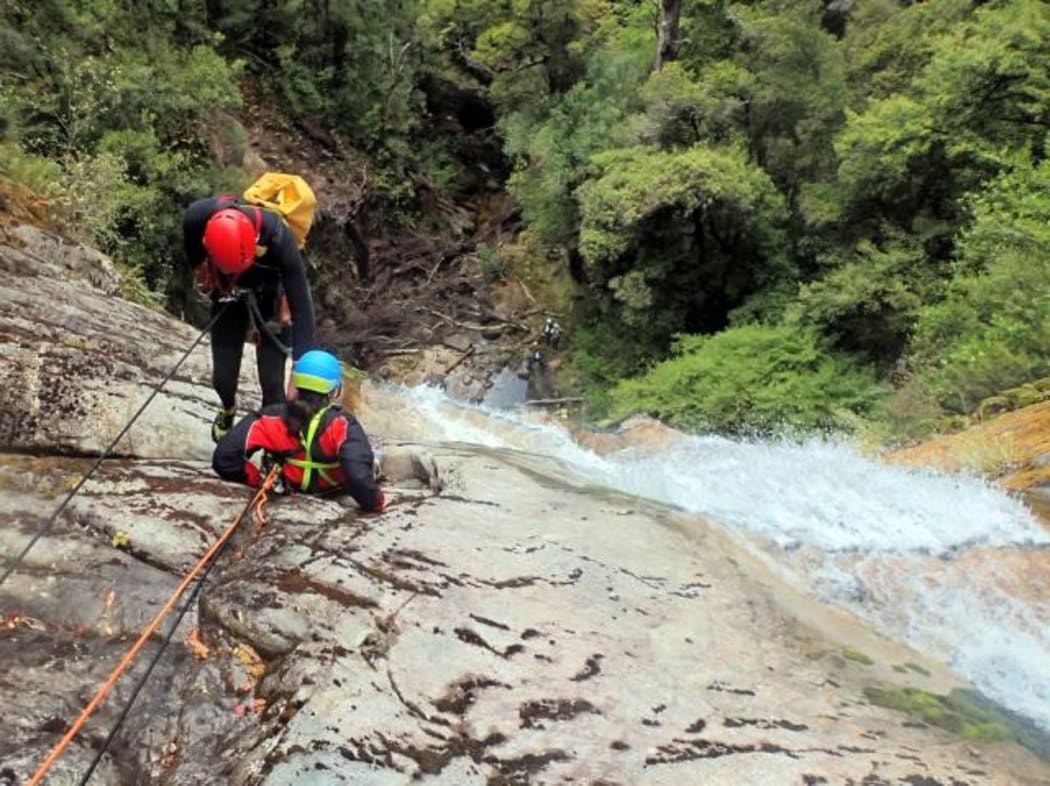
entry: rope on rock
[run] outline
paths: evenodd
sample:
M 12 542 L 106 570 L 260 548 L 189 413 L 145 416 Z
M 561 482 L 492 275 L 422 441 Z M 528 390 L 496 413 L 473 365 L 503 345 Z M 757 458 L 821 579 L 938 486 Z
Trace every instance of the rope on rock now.
M 0 579 L 1 586 L 20 565 L 34 545 L 49 531 L 68 504 L 81 489 L 105 459 L 109 456 L 113 449 L 128 432 L 133 425 L 160 391 L 173 377 L 182 364 L 228 308 L 228 303 L 219 310 L 162 380 L 153 389 L 147 398 L 119 433 L 104 450 L 78 482 L 67 494 L 58 507 L 45 523 L 40 527 L 20 553 L 10 561 Z
M 264 479 L 260 488 L 252 498 L 241 510 L 218 539 L 207 551 L 184 578 L 154 618 L 107 678 L 92 699 L 43 761 L 26 786 L 37 786 L 84 725 L 90 716 L 100 705 L 135 658 L 158 628 L 165 617 L 174 607 L 191 582 L 204 570 L 201 580 L 193 594 L 194 598 L 214 564 L 214 560 L 230 538 L 249 510 L 254 510 L 258 516 L 276 479 L 279 467 L 274 467 Z M 114 728 L 81 784 L 86 783 L 120 724 L 125 718 L 145 681 L 172 637 L 174 631 L 193 598 L 191 597 L 180 613 L 143 677 L 133 692 Z

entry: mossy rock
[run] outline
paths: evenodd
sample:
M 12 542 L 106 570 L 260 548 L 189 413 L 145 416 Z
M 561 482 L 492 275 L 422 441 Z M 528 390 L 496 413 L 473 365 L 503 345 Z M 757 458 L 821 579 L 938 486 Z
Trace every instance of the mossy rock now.
M 980 420 L 985 420 L 1008 411 L 1014 407 L 1014 401 L 1006 396 L 993 396 L 982 401 L 978 406 L 976 414 Z
M 929 670 L 922 666 L 913 662 L 908 662 L 903 665 L 904 667 L 909 670 L 927 677 L 931 676 L 931 672 Z
M 842 651 L 842 656 L 848 660 L 867 666 L 870 666 L 874 664 L 874 660 L 863 652 L 851 648 L 847 648 Z
M 1050 760 L 1050 735 L 1027 720 L 1003 708 L 973 690 L 956 689 L 945 696 L 914 688 L 891 688 L 867 687 L 863 693 L 872 704 L 905 712 L 929 724 L 943 729 L 975 742 L 991 742 L 1014 741 L 1028 748 L 1044 759 Z
M 1050 378 L 1043 378 L 1028 382 L 1017 387 L 1002 391 L 981 401 L 975 412 L 978 419 L 983 420 L 991 418 L 1003 413 L 1019 409 L 1043 402 L 1050 398 Z

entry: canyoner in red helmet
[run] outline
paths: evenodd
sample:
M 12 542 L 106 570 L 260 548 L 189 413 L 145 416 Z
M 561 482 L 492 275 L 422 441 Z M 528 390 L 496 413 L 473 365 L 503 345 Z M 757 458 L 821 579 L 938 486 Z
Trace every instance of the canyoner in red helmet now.
M 281 465 L 281 491 L 328 494 L 348 493 L 364 511 L 380 512 L 386 507 L 386 498 L 375 479 L 375 458 L 369 439 L 354 415 L 338 403 L 342 390 L 342 366 L 329 352 L 311 350 L 293 364 L 292 380 L 296 395 L 291 401 L 275 404 L 243 418 L 218 443 L 213 454 L 213 468 L 220 477 L 254 487 L 261 485 L 263 470 L 250 459 L 263 450 L 266 463 L 273 461 Z
M 257 205 L 242 203 L 237 197 L 219 196 L 197 200 L 188 206 L 183 216 L 183 238 L 186 260 L 202 289 L 210 295 L 212 317 L 225 309 L 211 329 L 212 383 L 221 403 L 211 433 L 216 442 L 231 428 L 236 410 L 237 388 L 244 346 L 249 334 L 254 336 L 263 407 L 285 401 L 284 378 L 286 355 L 290 347 L 293 361 L 313 347 L 315 315 L 311 292 L 297 240 L 280 214 Z
M 205 225 L 203 243 L 208 259 L 220 273 L 230 277 L 231 281 L 247 270 L 255 262 L 256 238 L 258 233 L 255 221 L 247 216 L 243 210 L 236 207 L 227 207 L 219 210 L 212 214 Z M 259 221 L 261 231 L 261 215 L 254 212 L 260 208 L 252 207 L 253 217 Z

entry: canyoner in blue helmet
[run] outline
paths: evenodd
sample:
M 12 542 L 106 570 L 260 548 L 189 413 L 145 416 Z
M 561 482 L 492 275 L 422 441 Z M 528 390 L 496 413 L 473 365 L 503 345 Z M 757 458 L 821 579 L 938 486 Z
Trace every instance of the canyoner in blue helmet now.
M 337 392 L 343 386 L 343 370 L 342 365 L 335 356 L 327 352 L 319 350 L 311 350 L 303 355 L 294 363 L 292 373 L 292 385 L 297 390 L 303 390 L 325 394 L 331 394 Z
M 213 468 L 220 477 L 254 487 L 261 485 L 263 472 L 250 458 L 259 451 L 264 451 L 264 463 L 275 462 L 281 465 L 281 486 L 289 492 L 334 494 L 347 492 L 364 511 L 380 512 L 386 507 L 386 497 L 376 482 L 374 453 L 368 438 L 356 417 L 339 403 L 344 377 L 343 365 L 333 354 L 320 350 L 312 350 L 303 354 L 293 365 L 291 379 L 294 396 L 288 401 L 266 407 L 241 419 L 218 443 L 213 454 Z

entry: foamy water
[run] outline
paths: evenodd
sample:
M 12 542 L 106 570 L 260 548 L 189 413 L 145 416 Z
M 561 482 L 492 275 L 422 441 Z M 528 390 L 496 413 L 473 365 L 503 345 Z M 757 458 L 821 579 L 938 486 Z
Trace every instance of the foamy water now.
M 579 446 L 562 427 L 531 418 L 528 412 L 498 411 L 452 402 L 436 389 L 417 388 L 398 392 L 424 425 L 427 441 L 464 443 L 539 453 L 563 462 L 589 481 L 676 506 L 745 533 L 789 571 L 796 551 L 807 553 L 806 583 L 819 599 L 847 607 L 878 630 L 948 664 L 993 699 L 1050 731 L 1050 593 L 1019 590 L 1017 580 L 998 569 L 996 556 L 1010 555 L 1041 563 L 1040 576 L 1050 575 L 1050 538 L 1021 501 L 978 478 L 887 465 L 861 454 L 843 441 L 738 441 L 717 437 L 686 437 L 667 449 L 623 451 L 603 458 Z

